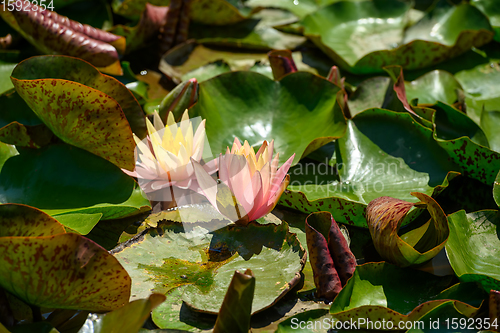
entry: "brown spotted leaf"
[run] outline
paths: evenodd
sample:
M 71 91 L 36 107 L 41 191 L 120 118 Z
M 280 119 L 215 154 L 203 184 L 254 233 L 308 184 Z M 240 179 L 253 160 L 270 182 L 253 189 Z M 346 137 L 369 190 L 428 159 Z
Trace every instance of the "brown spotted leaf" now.
M 107 94 L 79 83 L 60 79 L 44 79 L 24 80 L 11 77 L 15 87 L 20 95 L 37 115 L 53 133 L 65 142 L 88 151 L 109 161 L 122 168 L 133 170 L 135 166 L 134 150 L 135 146 L 130 126 L 119 104 Z
M 309 253 L 309 260 L 312 267 L 316 288 L 317 297 L 325 298 L 331 300 L 338 294 L 347 281 L 352 275 L 356 266 L 356 259 L 350 250 L 346 240 L 332 216 L 330 212 L 317 212 L 309 215 L 305 221 L 307 242 Z
M 389 197 L 382 197 L 372 200 L 367 207 L 366 212 L 366 217 L 370 233 L 372 237 L 374 245 L 379 254 L 387 261 L 403 267 L 413 265 L 421 264 L 431 259 L 441 251 L 445 244 L 449 234 L 448 222 L 442 209 L 436 201 L 423 193 L 415 192 L 410 193 L 421 201 L 417 203 L 413 203 Z M 413 206 L 420 207 L 426 207 L 430 214 L 431 218 L 428 222 L 421 226 L 408 232 L 400 237 L 398 232 L 407 214 Z
M 83 310 L 99 312 L 112 310 L 120 307 L 127 303 L 130 296 L 131 279 L 118 261 L 103 248 L 92 241 L 76 234 L 66 233 L 52 236 L 40 237 L 0 237 L 0 286 L 30 304 L 41 307 Z
M 0 207 L 0 237 L 31 237 L 50 236 L 65 233 L 64 226 L 55 219 L 47 214 L 33 207 L 19 204 L 2 204 Z
M 123 111 L 132 130 L 138 137 L 143 138 L 146 134 L 146 126 L 144 114 L 141 107 L 132 93 L 123 83 L 112 77 L 101 73 L 93 66 L 87 62 L 80 59 L 66 56 L 52 55 L 54 56 L 42 56 L 32 57 L 19 63 L 12 73 L 12 77 L 19 80 L 52 79 L 62 79 L 76 82 L 98 90 L 108 95 L 118 103 Z
M 5 6 L 0 7 L 0 14 L 7 23 L 44 54 L 62 54 L 81 58 L 111 74 L 121 75 L 122 71 L 119 60 L 118 52 L 124 52 L 125 42 L 124 38 L 69 19 L 56 13 L 31 4 L 25 1 L 17 0 L 14 6 L 14 11 Z

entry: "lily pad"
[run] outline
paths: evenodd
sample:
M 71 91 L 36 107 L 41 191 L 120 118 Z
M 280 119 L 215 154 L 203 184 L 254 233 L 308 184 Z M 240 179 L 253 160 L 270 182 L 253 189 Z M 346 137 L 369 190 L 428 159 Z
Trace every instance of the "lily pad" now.
M 493 36 L 492 29 L 487 18 L 475 7 L 465 3 L 457 6 L 452 6 L 443 0 L 418 22 L 404 31 L 410 7 L 408 4 L 394 0 L 386 1 L 376 0 L 374 1 L 359 1 L 353 2 L 341 1 L 322 8 L 307 16 L 301 22 L 306 36 L 343 68 L 353 73 L 360 74 L 381 72 L 383 66 L 400 65 L 407 69 L 415 69 L 430 66 L 451 58 L 464 52 L 474 46 L 478 47 L 490 41 Z
M 476 7 L 488 17 L 490 22 L 493 27 L 495 31 L 495 35 L 494 39 L 498 42 L 500 42 L 500 7 L 498 3 L 494 0 L 472 0 L 470 3 Z
M 128 300 L 130 289 L 130 279 L 127 273 L 113 256 L 97 244 L 77 234 L 65 233 L 61 224 L 41 211 L 26 205 L 0 205 L 2 213 L 2 233 L 0 237 L 0 286 L 29 304 L 46 307 L 95 311 L 107 311 L 120 307 Z
M 440 277 L 424 272 L 407 268 L 400 268 L 382 261 L 381 263 L 370 263 L 358 266 L 353 276 L 348 282 L 331 305 L 330 312 L 333 318 L 343 321 L 348 321 L 352 318 L 363 318 L 367 321 L 379 322 L 383 319 L 391 321 L 397 328 L 400 322 L 404 325 L 408 321 L 415 321 L 434 308 L 452 299 L 461 313 L 469 317 L 476 314 L 486 295 L 476 283 L 460 283 L 449 287 L 452 280 L 451 276 Z
M 370 201 L 382 196 L 388 196 L 411 202 L 418 201 L 409 193 L 417 191 L 430 196 L 439 194 L 457 174 L 459 167 L 441 157 L 447 153 L 435 141 L 431 130 L 419 124 L 408 114 L 379 109 L 371 109 L 358 114 L 348 122 L 346 135 L 337 140 L 336 167 L 339 176 L 327 175 L 321 169 L 291 171 L 291 180 L 287 190 L 280 199 L 280 204 L 305 212 L 311 212 L 325 210 L 331 212 L 336 221 L 363 227 L 367 227 L 364 211 Z
M 284 222 L 278 226 L 273 223 L 265 225 L 254 222 L 245 227 L 231 225 L 206 234 L 199 226 L 187 233 L 183 232 L 183 224 L 167 221 L 133 239 L 112 251 L 133 278 L 132 299 L 141 298 L 144 294 L 152 292 L 166 293 L 175 288 L 183 287 L 182 298 L 191 307 L 199 311 L 217 314 L 220 308 L 229 283 L 235 270 L 253 269 L 256 280 L 254 300 L 252 306 L 252 313 L 258 312 L 271 306 L 299 282 L 301 271 L 305 263 L 305 252 L 294 234 L 289 234 L 288 225 Z M 209 222 L 198 224 L 202 227 Z
M 71 214 L 54 215 L 54 218 L 67 228 L 68 232 L 75 232 L 79 234 L 84 235 L 88 234 L 100 220 L 103 214 L 102 213 L 86 214 L 75 213 Z
M 500 208 L 500 170 L 495 180 L 493 188 L 493 196 L 495 201 Z
M 0 204 L 0 237 L 32 237 L 51 236 L 63 233 L 65 232 L 63 225 L 53 218 L 45 213 L 33 207 L 16 204 Z
M 51 215 L 55 215 L 70 212 L 74 213 L 103 214 L 102 219 L 118 218 L 136 214 L 150 209 L 150 204 L 134 180 L 122 172 L 119 168 L 107 161 L 78 148 L 63 144 L 57 144 L 35 150 L 21 149 L 19 155 L 11 157 L 6 161 L 0 173 L 0 203 L 21 203 L 36 207 Z
M 451 104 L 455 103 L 458 98 L 458 94 L 462 89 L 460 84 L 453 75 L 448 72 L 440 70 L 435 70 L 429 72 L 413 81 L 409 82 L 405 82 L 406 96 L 409 102 L 417 98 L 419 104 L 435 104 L 439 101 L 444 103 Z
M 120 167 L 129 170 L 133 170 L 135 166 L 134 150 L 135 146 L 130 125 L 121 107 L 116 100 L 104 92 L 85 85 L 81 83 L 58 78 L 45 78 L 46 76 L 53 77 L 50 72 L 33 74 L 25 71 L 25 67 L 30 68 L 33 61 L 37 62 L 43 59 L 31 58 L 20 64 L 13 73 L 12 80 L 17 91 L 35 113 L 59 138 L 68 143 L 91 152 L 108 160 Z M 105 90 L 112 91 L 118 88 L 124 89 L 121 93 L 111 94 L 123 100 L 137 105 L 134 111 L 139 111 L 140 107 L 134 97 L 126 87 L 114 79 L 102 76 L 96 71 L 90 75 L 98 75 L 94 80 L 104 82 Z M 67 60 L 71 63 L 71 60 L 56 56 L 54 66 Z M 129 95 L 124 98 L 119 96 L 125 92 Z M 62 72 L 69 69 L 69 67 L 62 67 Z M 105 81 L 113 81 L 106 86 Z M 94 79 L 89 79 L 91 85 Z
M 20 147 L 38 148 L 49 143 L 54 137 L 53 133 L 41 121 L 14 89 L 11 89 L 0 96 L 0 102 L 2 106 L 2 111 L 0 114 L 0 141 Z
M 345 130 L 345 119 L 336 101 L 336 97 L 339 87 L 324 79 L 310 73 L 300 72 L 292 73 L 284 77 L 279 81 L 274 81 L 260 74 L 251 72 L 234 72 L 224 74 L 200 83 L 198 102 L 190 110 L 190 117 L 200 116 L 207 119 L 206 132 L 212 151 L 224 153 L 227 146 L 231 146 L 235 136 L 242 140 L 248 140 L 251 146 L 259 146 L 266 140 L 274 139 L 274 148 L 280 155 L 281 164 L 295 153 L 295 164 L 303 156 L 336 138 L 341 137 Z
M 309 14 L 321 7 L 338 1 L 340 0 L 247 0 L 245 5 L 252 7 L 264 7 L 281 8 L 289 11 L 300 18 L 302 18 L 308 14 Z
M 448 218 L 450 230 L 450 235 L 446 247 L 446 252 L 451 265 L 456 274 L 461 281 L 467 282 L 472 281 L 481 283 L 485 290 L 489 292 L 489 289 L 500 290 L 500 239 L 498 235 L 500 226 L 500 215 L 498 211 L 488 210 L 480 211 L 467 214 L 462 210 L 450 215 Z
M 240 22 L 248 18 L 252 14 L 253 10 L 250 8 L 245 6 L 243 1 L 233 0 L 192 0 L 190 7 L 190 17 L 192 21 L 209 25 L 228 25 Z
M 235 24 L 224 26 L 213 26 L 194 23 L 190 25 L 189 32 L 190 38 L 194 38 L 198 43 L 222 46 L 230 46 L 243 47 L 249 49 L 265 50 L 278 49 L 294 49 L 306 41 L 306 37 L 284 33 L 274 28 L 276 25 L 288 23 L 297 19 L 293 15 L 285 11 L 274 9 L 266 9 L 255 14 L 249 19 Z

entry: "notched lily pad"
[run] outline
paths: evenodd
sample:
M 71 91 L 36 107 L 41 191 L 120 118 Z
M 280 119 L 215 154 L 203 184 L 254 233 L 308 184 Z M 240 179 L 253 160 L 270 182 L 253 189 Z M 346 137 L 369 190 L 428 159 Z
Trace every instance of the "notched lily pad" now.
M 103 248 L 95 243 L 79 235 L 71 233 L 64 233 L 51 236 L 39 237 L 0 237 L 0 286 L 30 304 L 42 307 L 95 311 L 109 311 L 123 306 L 129 300 L 131 280 L 127 273 L 116 259 Z
M 418 320 L 426 313 L 440 305 L 451 300 L 459 311 L 468 318 L 477 313 L 486 296 L 485 292 L 475 283 L 461 283 L 450 286 L 452 280 L 451 276 L 440 277 L 424 272 L 407 268 L 401 268 L 385 262 L 378 263 L 368 263 L 357 267 L 352 278 L 348 282 L 331 305 L 330 312 L 333 318 L 342 321 L 348 321 L 353 318 L 365 318 L 365 324 L 369 320 L 373 322 L 392 321 L 396 329 L 401 321 L 404 328 L 405 322 Z
M 490 41 L 494 34 L 487 18 L 475 7 L 465 3 L 457 6 L 452 6 L 442 1 L 431 11 L 418 22 L 406 30 L 404 30 L 407 23 L 410 6 L 406 3 L 394 0 L 377 0 L 373 1 L 341 1 L 322 8 L 306 16 L 301 22 L 305 35 L 342 67 L 357 74 L 382 72 L 382 67 L 390 65 L 400 65 L 407 69 L 415 69 L 430 66 L 454 57 L 474 47 L 478 47 Z
M 500 224 L 500 215 L 499 211 L 489 210 L 480 211 L 467 214 L 462 210 L 448 216 L 450 235 L 446 247 L 446 252 L 451 265 L 456 274 L 461 281 L 467 282 L 471 281 L 481 283 L 487 292 L 491 289 L 500 290 L 500 240 L 499 236 Z
M 19 64 L 14 71 L 11 78 L 18 93 L 26 102 L 35 113 L 53 133 L 65 142 L 86 150 L 110 161 L 120 167 L 129 170 L 133 170 L 135 166 L 134 150 L 135 146 L 129 121 L 124 113 L 126 109 L 131 122 L 136 130 L 143 134 L 145 129 L 140 107 L 130 91 L 115 79 L 101 75 L 97 70 L 88 64 L 72 58 L 48 56 L 44 57 L 30 58 Z M 80 72 L 76 72 L 74 67 L 75 63 Z M 47 72 L 42 68 L 49 66 Z M 56 69 L 52 75 L 50 69 Z M 46 60 L 51 65 L 46 65 Z M 118 101 L 123 103 L 123 108 Z
M 290 234 L 286 221 L 279 225 L 272 224 L 262 225 L 254 221 L 245 227 L 230 225 L 209 233 L 202 226 L 209 222 L 199 223 L 198 227 L 184 233 L 182 223 L 165 221 L 159 224 L 157 228 L 149 229 L 112 251 L 118 260 L 125 266 L 133 280 L 132 299 L 140 298 L 144 295 L 153 292 L 166 293 L 178 287 L 182 287 L 182 299 L 191 307 L 199 311 L 210 313 L 218 313 L 230 281 L 235 270 L 242 271 L 250 269 L 254 272 L 256 280 L 255 294 L 252 306 L 252 314 L 267 308 L 274 304 L 300 281 L 300 273 L 305 264 L 306 254 L 295 234 Z

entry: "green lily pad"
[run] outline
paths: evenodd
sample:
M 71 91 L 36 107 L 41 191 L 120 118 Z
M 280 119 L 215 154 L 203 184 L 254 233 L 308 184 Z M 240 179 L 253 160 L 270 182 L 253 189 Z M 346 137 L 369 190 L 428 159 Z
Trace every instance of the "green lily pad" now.
M 287 10 L 291 12 L 298 17 L 302 18 L 308 14 L 309 14 L 321 7 L 338 1 L 340 0 L 247 0 L 246 5 L 250 7 L 266 7 L 279 8 Z
M 231 146 L 236 136 L 241 140 L 248 140 L 251 146 L 260 146 L 264 140 L 275 139 L 274 148 L 280 155 L 281 164 L 295 153 L 294 163 L 298 162 L 301 157 L 336 138 L 341 137 L 345 130 L 345 120 L 335 98 L 340 88 L 324 79 L 310 73 L 300 72 L 292 73 L 284 77 L 279 81 L 274 81 L 260 74 L 251 72 L 233 72 L 224 74 L 200 83 L 198 102 L 190 110 L 190 117 L 200 116 L 207 119 L 206 132 L 212 151 L 216 153 L 224 153 L 227 146 Z
M 490 22 L 494 29 L 495 35 L 494 39 L 498 42 L 500 42 L 500 8 L 499 3 L 494 0 L 472 0 L 470 3 L 476 7 L 488 17 Z
M 435 141 L 431 130 L 419 124 L 408 114 L 379 109 L 371 109 L 358 114 L 348 122 L 346 134 L 336 141 L 337 149 L 337 166 L 338 178 L 334 175 L 329 175 L 319 168 L 308 171 L 307 169 L 291 170 L 291 180 L 287 190 L 280 199 L 280 204 L 308 213 L 323 210 L 330 211 L 337 222 L 351 224 L 362 227 L 367 227 L 364 211 L 370 201 L 382 196 L 388 196 L 411 202 L 419 201 L 409 193 L 416 191 L 429 195 L 438 195 L 456 175 L 459 167 L 441 157 L 447 154 Z M 409 221 L 415 216 L 410 215 Z
M 476 314 L 486 295 L 476 283 L 460 283 L 449 287 L 452 280 L 451 276 L 440 277 L 421 271 L 398 267 L 387 263 L 370 263 L 358 266 L 353 276 L 348 282 L 331 305 L 330 312 L 333 318 L 343 321 L 348 321 L 352 318 L 363 318 L 367 321 L 380 322 L 384 319 L 393 323 L 396 329 L 400 323 L 417 320 L 430 310 L 450 300 L 454 300 L 454 304 L 462 313 L 468 317 Z
M 500 99 L 500 90 L 496 84 L 500 78 L 500 66 L 495 62 L 490 62 L 492 63 L 481 64 L 469 69 L 463 70 L 455 74 L 455 76 L 464 89 L 466 99 L 465 100 L 467 107 L 467 113 L 469 117 L 479 124 L 483 110 L 486 111 L 500 111 L 499 105 Z
M 198 82 L 202 82 L 220 74 L 231 71 L 246 70 L 256 71 L 273 79 L 272 73 L 267 54 L 260 52 L 231 52 L 227 50 L 220 49 L 198 44 L 193 41 L 188 41 L 187 43 L 176 46 L 164 55 L 160 63 L 160 70 L 178 83 L 192 78 L 196 78 Z M 292 56 L 297 66 L 297 70 L 306 71 L 317 74 L 317 70 L 302 62 L 303 58 L 302 52 L 292 52 Z
M 405 83 L 406 96 L 408 101 L 412 101 L 414 99 L 418 99 L 418 104 L 435 104 L 439 101 L 444 103 L 451 104 L 455 103 L 458 98 L 458 92 L 462 90 L 460 83 L 456 80 L 454 76 L 448 72 L 440 70 L 435 70 L 429 72 L 413 81 Z
M 18 155 L 18 152 L 15 146 L 7 144 L 0 142 L 0 171 L 1 171 L 4 164 L 9 158 L 13 156 Z
M 189 32 L 190 38 L 194 38 L 198 43 L 223 46 L 228 46 L 251 49 L 263 50 L 280 49 L 294 49 L 306 41 L 306 37 L 284 33 L 274 28 L 276 25 L 288 23 L 296 19 L 293 15 L 285 11 L 274 9 L 265 9 L 255 14 L 249 19 L 235 24 L 224 26 L 213 26 L 194 23 L 190 25 Z
M 489 145 L 490 149 L 500 153 L 500 132 L 497 131 L 500 125 L 500 111 L 488 111 L 484 110 L 481 115 L 480 126 L 487 138 Z
M 96 333 L 119 332 L 136 332 L 141 328 L 153 309 L 160 305 L 165 300 L 165 296 L 160 294 L 152 294 L 146 299 L 137 300 L 109 313 L 97 315 L 95 314 L 90 314 L 85 323 L 77 333 Z
M 305 263 L 305 252 L 295 236 L 288 231 L 288 225 L 284 222 L 278 226 L 273 223 L 265 225 L 254 222 L 245 227 L 230 225 L 206 234 L 198 226 L 185 234 L 182 224 L 168 221 L 159 224 L 157 228 L 151 229 L 112 251 L 116 257 L 125 267 L 133 279 L 132 299 L 141 298 L 144 294 L 152 292 L 166 293 L 175 288 L 183 287 L 182 298 L 192 308 L 209 313 L 218 313 L 228 286 L 235 270 L 253 269 L 256 279 L 255 293 L 252 307 L 252 314 L 271 306 L 299 282 L 301 271 Z M 207 222 L 198 225 L 203 227 Z
M 2 61 L 0 61 L 0 93 L 2 93 L 12 88 L 13 86 L 9 78 L 11 74 L 13 69 L 17 66 L 17 63 L 6 63 Z
M 70 213 L 103 214 L 102 219 L 118 218 L 136 214 L 150 209 L 150 204 L 134 180 L 125 174 L 115 165 L 84 150 L 64 144 L 57 144 L 34 150 L 22 149 L 19 155 L 11 157 L 6 161 L 0 173 L 0 203 L 21 203 L 36 207 L 51 215 Z
M 456 274 L 461 281 L 467 282 L 472 281 L 481 283 L 485 290 L 489 291 L 491 289 L 500 290 L 500 240 L 498 235 L 500 226 L 500 216 L 498 211 L 488 210 L 480 211 L 467 214 L 462 210 L 450 215 L 448 218 L 450 230 L 450 234 L 446 247 L 446 252 L 451 265 Z
M 103 214 L 101 213 L 88 214 L 72 213 L 74 214 L 69 213 L 71 214 L 55 215 L 54 218 L 67 228 L 69 232 L 75 232 L 79 234 L 84 235 L 88 234 L 100 220 Z
M 252 14 L 253 10 L 250 8 L 245 6 L 244 2 L 236 0 L 192 0 L 190 7 L 190 17 L 192 21 L 209 25 L 228 25 L 240 22 L 248 18 Z
M 59 138 L 68 143 L 91 152 L 108 160 L 122 168 L 133 170 L 135 166 L 134 150 L 135 146 L 130 125 L 123 110 L 130 109 L 131 118 L 130 123 L 140 122 L 144 123 L 140 107 L 131 93 L 125 86 L 114 79 L 100 74 L 96 69 L 81 61 L 70 58 L 53 56 L 49 57 L 32 58 L 20 63 L 12 75 L 12 80 L 17 92 L 37 115 Z M 76 62 L 86 69 L 81 72 L 74 72 L 72 65 Z M 49 71 L 45 72 L 44 67 L 49 70 L 56 68 L 60 70 L 53 74 Z M 33 65 L 37 65 L 35 74 L 32 71 Z M 89 86 L 68 79 L 82 81 Z M 78 78 L 79 74 L 85 75 L 83 80 Z M 117 101 L 123 102 L 123 107 Z M 135 127 L 141 131 L 145 129 Z M 65 78 L 52 78 L 56 76 Z M 78 73 L 76 75 L 67 73 Z
M 452 6 L 443 1 L 417 23 L 405 30 L 409 8 L 408 4 L 394 0 L 386 1 L 377 0 L 373 1 L 359 1 L 353 2 L 341 1 L 322 8 L 307 16 L 301 22 L 306 36 L 343 68 L 351 72 L 360 74 L 381 72 L 383 66 L 400 65 L 407 69 L 415 69 L 430 66 L 451 58 L 464 52 L 474 46 L 478 47 L 490 41 L 493 36 L 492 29 L 487 18 L 475 7 L 465 3 L 457 6 Z

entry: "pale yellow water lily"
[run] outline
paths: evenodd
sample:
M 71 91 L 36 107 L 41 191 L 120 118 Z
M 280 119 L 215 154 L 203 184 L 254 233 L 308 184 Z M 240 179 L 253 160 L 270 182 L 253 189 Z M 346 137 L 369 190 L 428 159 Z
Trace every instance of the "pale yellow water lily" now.
M 295 155 L 291 156 L 279 169 L 279 154 L 273 157 L 274 140 L 269 144 L 265 141 L 256 154 L 246 140 L 242 146 L 239 140 L 235 138 L 232 148 L 227 150 L 225 155 L 220 155 L 218 163 L 219 169 L 219 182 L 212 178 L 199 163 L 193 161 L 199 186 L 206 197 L 220 212 L 234 221 L 244 224 L 261 217 L 270 212 L 276 205 L 281 195 L 289 183 L 288 171 Z M 232 198 L 228 199 L 227 191 L 230 191 Z M 228 207 L 234 211 L 228 211 Z
M 179 124 L 176 122 L 172 113 L 168 114 L 166 127 L 156 111 L 154 115 L 153 124 L 146 118 L 148 134 L 146 139 L 141 141 L 135 134 L 134 139 L 136 143 L 136 168 L 134 172 L 121 169 L 130 176 L 137 177 L 143 191 L 147 193 L 173 186 L 181 188 L 197 188 L 193 166 L 190 159 L 201 163 L 206 138 L 205 129 L 205 119 L 201 122 L 194 133 L 193 126 L 186 109 Z M 211 175 L 216 171 L 216 159 L 203 165 L 204 170 Z

